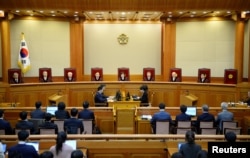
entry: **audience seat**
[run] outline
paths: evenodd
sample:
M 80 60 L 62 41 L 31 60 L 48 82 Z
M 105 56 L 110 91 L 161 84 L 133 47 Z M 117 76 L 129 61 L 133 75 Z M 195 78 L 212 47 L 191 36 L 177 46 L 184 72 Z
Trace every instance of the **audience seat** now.
M 168 121 L 157 121 L 156 124 L 156 134 L 169 134 L 170 124 L 170 122 Z

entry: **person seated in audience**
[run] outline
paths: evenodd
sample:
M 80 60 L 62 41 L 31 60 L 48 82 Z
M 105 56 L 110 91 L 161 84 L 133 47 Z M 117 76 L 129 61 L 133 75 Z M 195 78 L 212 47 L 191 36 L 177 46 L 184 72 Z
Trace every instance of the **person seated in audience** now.
M 28 121 L 27 118 L 28 113 L 25 111 L 21 111 L 23 112 L 20 112 L 19 116 L 21 120 L 17 123 L 15 128 L 17 129 L 21 129 L 24 130 L 29 129 L 31 134 L 35 134 L 35 130 L 33 122 Z
M 0 129 L 5 130 L 5 134 L 9 135 L 13 133 L 12 127 L 11 127 L 10 123 L 6 120 L 4 118 L 4 110 L 0 109 Z
M 126 76 L 125 72 L 122 71 L 120 74 L 119 79 L 119 81 L 128 81 L 128 77 Z
M 80 150 L 74 150 L 71 154 L 71 158 L 84 158 L 83 152 Z
M 141 102 L 143 106 L 148 106 L 149 105 L 148 102 L 149 102 L 148 99 L 148 86 L 146 85 L 142 85 L 140 88 L 141 97 L 139 97 L 139 99 Z
M 200 77 L 198 82 L 203 83 L 208 83 L 209 82 L 205 73 L 201 73 Z
M 249 107 L 250 105 L 250 91 L 248 91 L 248 96 L 244 101 L 245 104 L 246 102 Z
M 64 102 L 59 102 L 57 106 L 58 106 L 58 109 L 55 113 L 55 118 L 58 119 L 68 119 L 70 116 L 68 111 L 64 109 L 66 108 L 66 106 Z
M 96 104 L 97 103 L 106 103 L 107 102 L 107 98 L 109 98 L 103 94 L 105 93 L 103 93 L 105 89 L 105 84 L 104 86 L 103 84 L 99 86 L 96 93 L 94 99 Z
M 70 146 L 65 143 L 66 139 L 67 141 L 67 136 L 66 132 L 62 131 L 57 134 L 56 143 L 56 145 L 52 146 L 49 151 L 53 152 L 54 158 L 71 158 L 71 153 L 75 150 Z
M 58 132 L 58 128 L 57 124 L 55 124 L 52 122 L 51 121 L 52 115 L 50 113 L 46 113 L 45 116 L 45 122 L 40 125 L 39 124 L 39 128 L 50 129 L 55 129 L 55 133 L 57 134 Z
M 37 101 L 35 104 L 36 109 L 35 110 L 30 113 L 32 114 L 30 114 L 32 119 L 44 119 L 45 115 L 45 112 L 41 110 L 42 102 L 41 101 Z
M 11 84 L 16 84 L 23 83 L 23 81 L 22 81 L 20 77 L 19 79 L 19 73 L 18 72 L 14 72 L 10 81 Z
M 181 105 L 180 108 L 181 113 L 178 115 L 177 115 L 175 120 L 178 121 L 191 121 L 191 116 L 190 116 L 186 114 L 187 108 L 187 106 L 185 105 Z
M 94 80 L 97 81 L 101 81 L 102 80 L 102 76 L 101 78 L 100 72 L 96 72 L 94 76 Z
M 76 81 L 75 77 L 73 76 L 73 72 L 69 71 L 67 74 L 67 81 L 70 82 Z
M 39 158 L 53 158 L 54 156 L 52 152 L 50 151 L 45 151 L 41 153 Z
M 84 101 L 82 105 L 83 106 L 83 110 L 79 112 L 78 117 L 79 119 L 92 120 L 93 122 L 93 128 L 95 124 L 95 117 L 94 112 L 88 109 L 89 107 L 89 102 L 88 101 Z
M 26 130 L 23 130 L 19 131 L 17 135 L 18 135 L 18 144 L 9 148 L 8 153 L 8 157 L 10 158 L 17 157 L 17 155 L 18 155 L 23 158 L 39 158 L 38 152 L 36 150 L 32 145 L 27 145 L 26 142 L 28 140 L 29 134 Z
M 216 123 L 219 127 L 221 133 L 223 133 L 222 128 L 222 122 L 225 121 L 232 121 L 234 120 L 234 116 L 232 112 L 230 112 L 227 110 L 228 106 L 229 105 L 225 102 L 222 102 L 221 104 L 222 112 L 218 113 L 216 121 Z
M 225 132 L 224 136 L 227 142 L 232 143 L 236 142 L 237 136 L 233 131 L 230 131 L 226 133 Z
M 214 115 L 209 113 L 209 109 L 208 105 L 204 104 L 202 107 L 202 111 L 203 113 L 197 117 L 197 123 L 196 123 L 198 130 L 200 126 L 200 122 L 203 121 L 211 121 L 215 123 L 215 119 Z
M 183 156 L 180 152 L 176 152 L 172 154 L 171 158 L 183 158 Z
M 78 110 L 76 108 L 72 108 L 70 114 L 71 114 L 71 118 L 64 120 L 64 130 L 69 134 L 78 134 L 78 129 L 80 129 L 80 134 L 84 131 L 83 122 L 81 120 L 77 119 Z
M 183 158 L 196 158 L 196 157 L 198 153 L 198 152 L 202 150 L 201 146 L 195 143 L 195 133 L 193 131 L 189 130 L 188 130 L 185 135 L 185 139 L 186 143 L 182 144 L 180 148 L 180 152 L 183 156 Z
M 205 150 L 200 150 L 198 153 L 196 158 L 207 158 L 208 156 L 208 152 Z
M 164 103 L 160 103 L 159 106 L 159 112 L 158 112 L 153 115 L 151 120 L 150 123 L 153 130 L 154 134 L 156 133 L 156 122 L 159 121 L 168 121 L 170 122 L 169 126 L 172 122 L 172 121 L 171 117 L 169 113 L 165 111 L 165 105 Z
M 180 82 L 180 78 L 179 78 L 177 73 L 174 71 L 171 73 L 171 77 L 172 76 L 170 81 L 173 82 Z
M 52 82 L 52 80 L 50 76 L 48 76 L 48 72 L 47 71 L 43 71 L 42 73 L 42 77 L 40 78 L 40 82 Z

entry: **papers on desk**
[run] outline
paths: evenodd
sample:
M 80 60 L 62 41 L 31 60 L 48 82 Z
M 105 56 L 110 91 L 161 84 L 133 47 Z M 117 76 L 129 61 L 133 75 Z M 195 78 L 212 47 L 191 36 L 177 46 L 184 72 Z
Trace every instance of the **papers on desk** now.
M 113 96 L 109 96 L 107 99 L 108 102 L 113 102 L 115 97 Z
M 142 114 L 141 119 L 146 120 L 151 120 L 152 118 L 152 116 L 150 115 L 143 115 Z

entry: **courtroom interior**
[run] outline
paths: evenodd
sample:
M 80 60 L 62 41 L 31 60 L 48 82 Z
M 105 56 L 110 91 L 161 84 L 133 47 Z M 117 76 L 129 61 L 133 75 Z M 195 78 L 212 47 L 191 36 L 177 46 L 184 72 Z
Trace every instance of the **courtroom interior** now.
M 56 143 L 57 134 L 61 131 L 65 131 L 68 135 L 68 142 L 73 141 L 74 148 L 83 151 L 85 157 L 94 158 L 145 158 L 152 158 L 171 157 L 174 153 L 179 151 L 178 144 L 185 142 L 185 133 L 190 130 L 195 132 L 195 141 L 204 150 L 208 150 L 208 141 L 226 142 L 224 134 L 232 131 L 237 134 L 237 141 L 250 142 L 250 1 L 242 0 L 202 0 L 135 0 L 131 1 L 125 0 L 91 0 L 62 0 L 45 0 L 41 1 L 31 0 L 9 0 L 0 2 L 0 133 L 0 143 L 6 145 L 5 157 L 8 157 L 8 149 L 18 143 L 18 132 L 25 129 L 17 127 L 19 123 L 26 120 L 34 125 L 29 131 L 29 141 L 39 143 L 38 154 L 43 153 Z M 72 119 L 77 119 L 84 128 L 77 127 L 75 131 L 71 133 L 65 122 Z M 232 120 L 223 120 L 219 114 L 226 111 L 232 114 Z M 214 119 L 204 121 L 200 120 L 203 113 L 209 113 Z M 52 123 L 54 128 L 49 130 L 41 127 L 48 122 Z M 160 119 L 154 122 L 158 113 L 163 113 L 168 119 Z M 7 129 L 2 126 L 1 120 L 6 120 L 10 125 L 11 129 Z

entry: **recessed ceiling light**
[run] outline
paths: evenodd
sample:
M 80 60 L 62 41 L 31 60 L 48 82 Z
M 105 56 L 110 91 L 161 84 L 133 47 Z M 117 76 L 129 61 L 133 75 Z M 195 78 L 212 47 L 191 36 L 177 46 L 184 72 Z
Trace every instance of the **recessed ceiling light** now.
M 204 11 L 203 14 L 206 14 L 208 12 Z
M 226 12 L 229 14 L 232 12 L 228 11 Z
M 14 12 L 18 13 L 21 11 L 17 10 Z
M 76 12 L 75 10 L 75 14 L 78 14 L 77 10 Z
M 66 14 L 69 12 L 65 11 L 63 12 Z
M 54 14 L 52 14 L 52 16 L 57 16 Z
M 50 13 L 55 13 L 55 11 L 50 11 Z
M 179 11 L 179 14 L 183 14 L 182 10 L 180 13 Z
M 168 14 L 172 14 L 172 12 L 168 12 Z
M 45 12 L 41 10 L 40 13 L 41 13 Z

